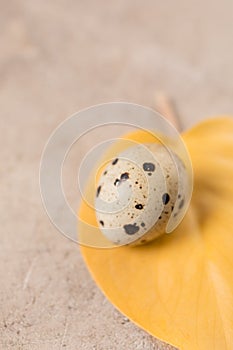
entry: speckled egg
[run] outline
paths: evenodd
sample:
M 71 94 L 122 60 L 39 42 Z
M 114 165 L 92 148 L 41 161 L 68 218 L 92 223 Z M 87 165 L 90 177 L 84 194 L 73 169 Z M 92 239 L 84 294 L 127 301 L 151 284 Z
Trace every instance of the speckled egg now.
M 170 152 L 163 146 L 159 144 L 141 144 L 129 148 L 117 156 L 104 170 L 99 180 L 96 191 L 95 207 L 98 223 L 102 232 L 109 240 L 117 245 L 136 245 L 146 243 L 165 233 L 168 221 L 170 225 L 179 221 L 181 212 L 185 202 L 185 194 L 187 183 L 187 175 L 186 170 L 181 160 L 175 154 Z

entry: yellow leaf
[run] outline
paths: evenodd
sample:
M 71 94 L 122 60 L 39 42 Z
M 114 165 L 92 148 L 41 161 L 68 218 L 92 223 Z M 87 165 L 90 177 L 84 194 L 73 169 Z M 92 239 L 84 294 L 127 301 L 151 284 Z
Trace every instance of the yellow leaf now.
M 180 225 L 172 234 L 163 236 L 145 246 L 133 247 L 126 246 L 112 249 L 102 249 L 81 247 L 81 251 L 88 267 L 95 281 L 111 302 L 124 314 L 138 325 L 151 334 L 181 349 L 190 350 L 226 350 L 233 349 L 233 118 L 224 117 L 205 121 L 184 134 L 183 137 L 191 156 L 194 173 L 194 191 L 190 207 L 184 219 Z M 80 216 L 89 222 L 95 222 L 94 211 L 87 211 L 86 206 L 83 202 L 80 211 Z M 137 135 L 136 138 L 144 143 L 144 139 Z

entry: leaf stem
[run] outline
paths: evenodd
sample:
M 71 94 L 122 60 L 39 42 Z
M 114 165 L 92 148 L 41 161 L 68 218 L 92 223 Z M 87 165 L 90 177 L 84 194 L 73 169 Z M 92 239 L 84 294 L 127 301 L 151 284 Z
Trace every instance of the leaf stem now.
M 181 119 L 177 112 L 174 101 L 170 98 L 164 93 L 160 92 L 155 95 L 155 106 L 159 113 L 172 123 L 176 128 L 178 131 L 182 131 L 182 124 Z

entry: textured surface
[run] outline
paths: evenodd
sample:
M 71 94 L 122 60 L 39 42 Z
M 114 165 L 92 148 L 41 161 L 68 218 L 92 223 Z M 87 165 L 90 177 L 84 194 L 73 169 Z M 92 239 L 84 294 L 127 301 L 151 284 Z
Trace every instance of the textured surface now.
M 231 1 L 163 1 L 109 1 L 87 1 L 61 0 L 46 2 L 14 0 L 7 2 L 1 0 L 0 22 L 1 26 L 0 53 L 0 121 L 1 125 L 0 150 L 1 163 L 0 174 L 0 216 L 1 220 L 0 243 L 0 309 L 0 349 L 95 349 L 99 350 L 122 349 L 170 349 L 130 323 L 108 303 L 93 283 L 75 245 L 59 235 L 46 216 L 41 205 L 38 182 L 39 161 L 44 144 L 52 131 L 63 119 L 81 108 L 97 103 L 120 99 L 153 106 L 153 96 L 157 90 L 165 90 L 175 98 L 186 127 L 207 116 L 220 114 L 233 113 L 232 101 L 233 81 L 232 63 L 233 59 L 232 31 L 233 5 Z

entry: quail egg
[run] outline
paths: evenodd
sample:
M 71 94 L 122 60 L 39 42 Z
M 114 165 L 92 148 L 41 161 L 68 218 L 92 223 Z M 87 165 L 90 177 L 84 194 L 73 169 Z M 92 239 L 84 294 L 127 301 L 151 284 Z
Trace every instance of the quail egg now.
M 185 203 L 185 194 L 187 186 L 187 172 L 183 163 L 177 155 L 167 150 L 162 144 L 141 144 L 129 148 L 118 155 L 103 171 L 96 188 L 95 209 L 99 227 L 105 237 L 116 245 L 136 245 L 146 243 L 165 233 L 167 225 L 169 220 L 173 221 L 174 225 L 179 221 L 182 214 L 182 209 Z

